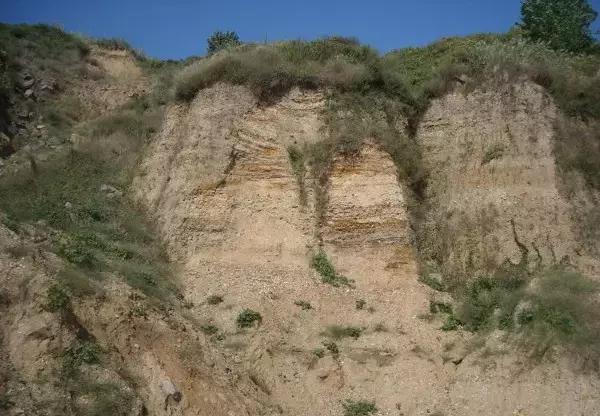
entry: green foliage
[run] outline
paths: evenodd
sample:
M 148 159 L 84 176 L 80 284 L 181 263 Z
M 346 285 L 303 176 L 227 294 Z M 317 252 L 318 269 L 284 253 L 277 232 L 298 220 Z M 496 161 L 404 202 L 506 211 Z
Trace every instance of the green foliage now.
M 49 287 L 47 294 L 47 300 L 45 305 L 45 309 L 51 312 L 65 311 L 70 308 L 70 298 L 68 292 L 61 286 L 56 284 Z
M 294 302 L 295 305 L 301 307 L 303 311 L 304 310 L 308 310 L 312 309 L 312 307 L 310 303 L 305 301 L 299 300 L 298 300 Z
M 433 289 L 437 291 L 445 291 L 446 289 L 443 282 L 441 278 L 441 274 L 437 273 L 433 274 L 434 273 L 424 272 L 419 275 L 419 281 L 425 284 Z M 436 277 L 439 276 L 439 278 Z
M 459 297 L 460 305 L 455 315 L 450 315 L 445 325 L 447 331 L 459 325 L 470 331 L 487 331 L 498 328 L 520 335 L 524 343 L 542 351 L 559 344 L 581 349 L 600 352 L 598 341 L 600 332 L 599 320 L 600 314 L 594 304 L 594 299 L 600 291 L 600 286 L 595 282 L 586 278 L 579 273 L 559 266 L 538 270 L 533 276 L 527 277 L 498 273 L 492 277 L 482 277 L 470 282 Z
M 100 39 L 95 39 L 91 42 L 93 42 L 100 47 L 105 49 L 112 50 L 117 50 L 126 51 L 132 54 L 136 59 L 140 61 L 144 61 L 148 60 L 141 51 L 134 48 L 124 39 L 120 38 L 102 38 Z
M 299 197 L 301 205 L 306 205 L 306 200 L 305 177 L 306 173 L 305 160 L 304 152 L 298 147 L 294 145 L 288 147 L 288 155 L 290 163 L 296 179 L 299 191 Z
M 453 314 L 453 309 L 451 304 L 437 301 L 430 301 L 430 313 L 434 314 L 437 313 Z
M 337 340 L 348 337 L 356 339 L 359 338 L 364 329 L 352 326 L 347 326 L 331 325 L 333 326 L 328 326 L 325 332 L 327 336 Z
M 324 251 L 321 250 L 314 255 L 312 259 L 312 265 L 315 270 L 320 274 L 323 282 L 331 285 L 335 287 L 338 287 L 343 285 L 350 286 L 352 282 L 347 278 L 341 275 L 337 274 L 333 265 L 332 265 Z
M 207 40 L 207 45 L 208 43 L 207 51 L 209 55 L 211 55 L 219 51 L 229 48 L 241 45 L 241 42 L 236 32 L 230 31 L 223 32 L 219 31 L 215 31 Z
M 323 344 L 327 350 L 331 352 L 334 356 L 337 356 L 339 353 L 339 348 L 337 344 L 335 342 L 331 341 L 324 341 Z
M 481 164 L 482 165 L 488 164 L 489 163 L 493 160 L 501 158 L 505 151 L 505 147 L 501 144 L 497 144 L 487 149 L 482 159 Z
M 206 301 L 208 305 L 215 305 L 219 304 L 223 302 L 223 297 L 219 295 L 212 295 L 208 297 Z
M 325 355 L 325 350 L 322 348 L 316 348 L 313 350 L 313 354 L 319 358 L 323 358 Z
M 37 173 L 20 172 L 18 176 L 6 175 L 0 179 L 0 210 L 6 213 L 8 220 L 16 224 L 43 221 L 56 230 L 51 239 L 55 252 L 84 273 L 72 273 L 68 276 L 72 285 L 81 288 L 90 287 L 84 280 L 96 279 L 98 273 L 117 272 L 126 282 L 152 296 L 163 298 L 170 296 L 175 290 L 173 283 L 169 281 L 169 271 L 161 243 L 150 235 L 150 225 L 143 222 L 138 208 L 125 198 L 109 198 L 101 189 L 102 184 L 112 184 L 124 190 L 131 179 L 140 148 L 146 140 L 150 124 L 146 119 L 146 110 L 131 109 L 123 112 L 119 117 L 104 116 L 83 126 L 80 132 L 88 137 L 89 141 L 78 149 L 67 154 L 58 154 L 48 161 L 36 163 Z M 76 293 L 94 293 L 86 289 Z
M 240 312 L 236 320 L 238 327 L 243 328 L 252 327 L 256 323 L 260 324 L 262 322 L 262 318 L 261 314 L 257 312 L 250 309 L 245 309 Z
M 203 325 L 202 324 L 201 329 L 204 333 L 208 335 L 212 335 L 216 334 L 219 330 L 216 326 L 212 325 Z
M 458 329 L 462 324 L 462 322 L 457 319 L 454 315 L 450 314 L 451 315 L 448 315 L 442 327 L 440 328 L 444 331 L 453 331 Z
M 344 416 L 367 416 L 375 414 L 379 411 L 378 410 L 374 402 L 364 401 L 360 401 L 346 400 L 343 404 L 344 412 Z
M 558 167 L 563 174 L 574 172 L 580 173 L 587 185 L 593 189 L 600 190 L 600 169 L 598 169 L 598 161 L 600 161 L 600 122 L 596 121 L 589 121 L 586 125 L 576 120 L 562 120 L 556 123 L 557 138 L 555 141 L 555 151 Z
M 287 92 L 291 87 L 315 88 L 321 86 L 333 86 L 339 89 L 362 89 L 375 82 L 376 73 L 370 67 L 376 65 L 377 55 L 372 49 L 352 41 L 337 37 L 332 37 L 310 42 L 294 41 L 265 45 L 247 45 L 231 49 L 194 63 L 184 69 L 177 78 L 176 87 L 176 98 L 183 100 L 191 100 L 199 90 L 210 86 L 217 82 L 222 81 L 238 85 L 247 85 L 260 100 L 267 102 L 274 100 Z
M 92 381 L 80 376 L 75 383 L 71 383 L 69 387 L 71 394 L 83 400 L 75 400 L 78 414 L 83 414 L 91 416 L 121 415 L 126 415 L 133 414 L 134 395 L 130 389 L 117 383 Z
M 590 26 L 596 18 L 597 14 L 587 0 L 523 0 L 521 7 L 522 21 L 520 25 L 527 37 L 535 41 L 547 42 L 553 49 L 565 50 L 579 52 L 589 49 L 594 42 Z
M 89 341 L 80 341 L 82 342 L 77 342 L 63 353 L 63 366 L 62 368 L 64 377 L 72 377 L 77 372 L 81 365 L 86 364 L 99 364 L 101 351 L 97 344 Z

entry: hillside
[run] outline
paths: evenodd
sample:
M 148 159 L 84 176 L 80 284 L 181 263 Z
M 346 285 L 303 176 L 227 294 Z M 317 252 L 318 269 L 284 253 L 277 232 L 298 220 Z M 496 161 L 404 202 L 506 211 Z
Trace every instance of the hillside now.
M 519 32 L 445 39 L 423 48 L 402 49 L 382 55 L 355 40 L 339 37 L 231 47 L 207 57 L 162 62 L 146 58 L 122 41 L 85 39 L 48 26 L 1 25 L 0 220 L 0 410 L 10 415 L 413 415 L 594 415 L 600 412 L 599 340 L 600 224 L 600 55 L 559 52 L 524 39 Z

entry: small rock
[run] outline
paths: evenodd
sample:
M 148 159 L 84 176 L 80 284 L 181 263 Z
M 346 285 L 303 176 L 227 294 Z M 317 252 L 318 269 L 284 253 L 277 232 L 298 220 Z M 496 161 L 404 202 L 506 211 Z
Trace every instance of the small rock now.
M 70 202 L 66 202 L 64 206 L 65 206 L 65 208 L 69 210 L 72 209 L 72 204 Z
M 52 79 L 48 79 L 50 80 L 43 80 L 40 84 L 40 88 L 41 90 L 50 91 L 54 91 L 56 86 L 56 81 Z
M 24 92 L 24 96 L 27 98 L 32 98 L 34 97 L 34 93 L 33 89 L 29 88 Z
M 166 400 L 170 399 L 171 397 L 174 401 L 178 402 L 180 401 L 182 396 L 181 393 L 170 379 L 164 379 L 160 381 L 159 385 L 161 389 L 165 394 L 166 396 Z
M 21 84 L 23 88 L 29 88 L 34 85 L 35 81 L 34 77 L 30 74 L 27 73 L 23 75 L 22 78 Z
M 123 194 L 123 192 L 117 188 L 114 187 L 110 185 L 104 184 L 103 183 L 100 187 L 100 192 L 105 192 L 107 197 L 110 198 L 121 197 Z

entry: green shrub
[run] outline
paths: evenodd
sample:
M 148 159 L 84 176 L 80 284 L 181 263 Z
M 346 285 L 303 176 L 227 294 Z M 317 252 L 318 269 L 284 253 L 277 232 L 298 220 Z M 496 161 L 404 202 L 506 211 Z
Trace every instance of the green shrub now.
M 323 344 L 326 348 L 329 351 L 335 356 L 337 356 L 339 353 L 339 348 L 337 344 L 335 342 L 331 341 L 324 341 Z
M 325 350 L 322 348 L 316 348 L 313 350 L 313 354 L 319 358 L 323 358 L 325 355 Z
M 358 327 L 350 326 L 345 326 L 333 325 L 326 328 L 325 335 L 337 340 L 344 338 L 349 337 L 356 339 L 359 338 L 363 331 L 363 329 Z
M 487 149 L 482 159 L 481 164 L 481 165 L 485 165 L 489 163 L 493 160 L 498 159 L 502 157 L 505 151 L 505 147 L 501 144 L 497 144 Z
M 238 327 L 243 328 L 252 327 L 256 323 L 260 324 L 262 322 L 262 318 L 261 314 L 257 312 L 250 309 L 245 309 L 240 312 L 236 320 Z
M 298 300 L 294 302 L 295 305 L 301 307 L 303 311 L 304 310 L 308 310 L 312 309 L 312 307 L 310 303 L 305 301 L 299 300 Z
M 338 287 L 343 285 L 350 286 L 352 282 L 347 278 L 336 273 L 334 268 L 324 251 L 320 251 L 313 256 L 312 263 L 313 268 L 320 274 L 323 282 L 331 285 L 335 287 Z
M 59 285 L 54 284 L 50 287 L 47 292 L 47 299 L 45 309 L 51 312 L 65 311 L 70 308 L 70 299 L 69 295 L 64 288 Z
M 435 275 L 429 272 L 425 272 L 420 274 L 418 280 L 428 286 L 437 291 L 445 291 L 446 289 L 442 280 L 441 279 L 441 274 L 437 273 Z M 439 275 L 440 277 L 439 279 L 434 276 Z
M 444 331 L 453 331 L 458 329 L 462 324 L 454 315 L 450 314 L 446 319 L 442 327 L 440 328 Z
M 346 400 L 343 404 L 344 412 L 344 416 L 366 416 L 376 414 L 378 410 L 374 402 Z
M 101 351 L 97 344 L 89 341 L 76 342 L 76 343 L 64 352 L 63 357 L 63 366 L 62 368 L 64 376 L 69 377 L 73 376 L 78 370 L 81 365 L 86 364 L 99 364 Z
M 542 351 L 559 344 L 600 354 L 600 346 L 598 342 L 600 331 L 600 314 L 594 304 L 594 299 L 600 291 L 600 285 L 577 272 L 560 266 L 556 266 L 539 270 L 530 277 L 509 279 L 501 274 L 491 277 L 482 277 L 468 284 L 466 289 L 459 296 L 459 306 L 455 315 L 450 315 L 445 325 L 447 331 L 461 325 L 469 331 L 487 331 L 499 328 L 520 336 L 522 342 Z
M 236 32 L 230 31 L 223 32 L 219 31 L 215 31 L 207 40 L 207 45 L 208 43 L 207 51 L 209 55 L 211 55 L 219 51 L 229 48 L 241 45 L 239 37 Z
M 212 325 L 203 325 L 202 324 L 201 329 L 204 333 L 208 335 L 212 335 L 216 334 L 219 330 L 216 326 Z
M 453 313 L 453 309 L 451 304 L 442 302 L 434 301 L 430 301 L 430 311 L 432 314 L 439 313 L 451 314 Z
M 78 383 L 78 385 L 73 387 L 74 392 L 79 396 L 87 398 L 78 402 L 78 406 L 79 414 L 85 414 L 90 416 L 123 415 L 132 414 L 136 410 L 133 408 L 134 396 L 131 390 L 117 384 L 109 382 L 105 383 L 94 381 L 83 380 Z
M 587 0 L 523 0 L 521 7 L 522 22 L 520 26 L 528 37 L 535 41 L 547 42 L 552 48 L 560 50 L 566 50 L 578 52 L 589 49 L 595 41 L 589 26 L 596 20 L 597 14 Z
M 372 49 L 338 37 L 332 37 L 310 42 L 294 41 L 277 43 L 269 45 L 248 45 L 232 48 L 195 63 L 185 68 L 177 78 L 176 85 L 176 98 L 183 100 L 191 100 L 199 90 L 210 86 L 219 81 L 248 86 L 260 100 L 268 102 L 279 97 L 293 87 L 313 88 L 329 85 L 342 89 L 361 89 L 374 82 L 374 74 L 370 67 L 376 66 L 377 56 Z
M 223 297 L 219 295 L 212 295 L 208 297 L 206 301 L 208 305 L 215 305 L 219 304 L 223 302 Z

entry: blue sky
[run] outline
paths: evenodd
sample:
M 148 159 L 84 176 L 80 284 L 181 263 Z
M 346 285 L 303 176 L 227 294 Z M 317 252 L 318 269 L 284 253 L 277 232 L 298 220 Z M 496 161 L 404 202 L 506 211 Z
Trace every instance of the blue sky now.
M 295 39 L 309 39 L 334 34 L 353 36 L 383 52 L 402 47 L 424 45 L 445 36 L 462 35 L 479 32 L 499 32 L 508 30 L 519 18 L 520 0 L 388 0 L 334 0 L 273 1 L 257 0 L 216 0 L 210 1 L 188 0 L 0 0 L 0 21 L 6 23 L 56 23 L 68 31 L 99 37 L 118 37 L 126 39 L 135 47 L 143 50 L 152 57 L 176 59 L 205 53 L 207 37 L 215 30 L 235 30 L 244 41 Z M 592 6 L 600 12 L 600 0 L 591 0 Z M 594 26 L 597 31 L 600 27 L 596 20 Z

